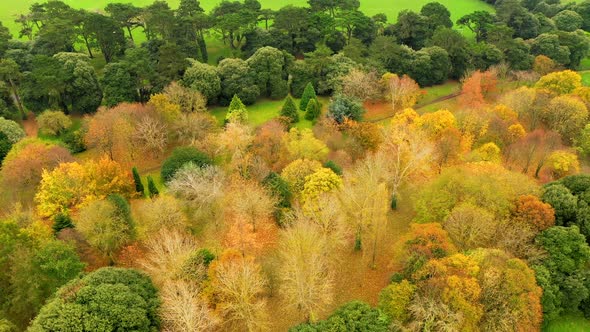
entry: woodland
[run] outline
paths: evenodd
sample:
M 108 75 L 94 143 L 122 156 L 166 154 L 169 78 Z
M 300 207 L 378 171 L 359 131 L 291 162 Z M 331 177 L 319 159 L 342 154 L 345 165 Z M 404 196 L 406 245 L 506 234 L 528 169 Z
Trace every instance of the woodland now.
M 0 332 L 82 331 L 246 331 L 335 332 L 440 331 L 590 331 L 590 1 L 528 0 L 476 0 L 481 9 L 457 16 L 462 1 L 428 2 L 382 9 L 398 15 L 367 14 L 363 0 L 309 0 L 269 10 L 258 1 L 155 1 L 149 4 L 110 3 L 100 10 L 87 10 L 75 1 L 50 0 L 36 3 L 0 25 Z

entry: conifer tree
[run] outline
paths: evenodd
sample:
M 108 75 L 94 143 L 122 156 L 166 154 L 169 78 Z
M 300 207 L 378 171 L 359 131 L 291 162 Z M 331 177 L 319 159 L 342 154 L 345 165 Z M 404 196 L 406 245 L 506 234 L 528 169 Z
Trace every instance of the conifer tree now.
M 230 104 L 228 110 L 225 120 L 225 123 L 233 122 L 237 122 L 244 123 L 248 121 L 248 116 L 246 107 L 238 96 L 234 95 Z
M 135 188 L 136 192 L 142 195 L 143 195 L 144 191 L 144 187 L 139 173 L 136 167 L 133 167 L 132 169 L 133 179 L 134 177 Z
M 313 86 L 311 83 L 308 83 L 305 88 L 300 101 L 300 109 L 302 110 L 306 110 L 309 102 L 312 100 L 317 99 L 317 96 Z
M 312 121 L 316 119 L 320 116 L 321 112 L 321 107 L 317 99 L 311 99 L 307 105 L 305 117 L 305 119 Z
M 291 123 L 294 123 L 299 122 L 299 117 L 298 112 L 296 107 L 291 96 L 287 96 L 280 113 L 281 116 L 286 117 L 291 119 Z
M 159 195 L 159 190 L 158 190 L 152 177 L 150 176 L 147 177 L 148 185 L 149 197 L 154 197 Z

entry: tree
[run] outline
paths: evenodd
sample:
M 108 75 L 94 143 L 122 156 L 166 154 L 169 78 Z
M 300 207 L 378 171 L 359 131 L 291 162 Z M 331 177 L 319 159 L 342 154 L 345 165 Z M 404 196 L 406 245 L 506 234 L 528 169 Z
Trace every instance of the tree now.
M 581 28 L 584 22 L 584 20 L 579 14 L 574 11 L 570 10 L 562 10 L 552 18 L 556 25 L 557 29 L 570 32 L 574 31 Z
M 68 150 L 57 145 L 49 144 L 33 139 L 28 139 L 20 142 L 13 146 L 3 163 L 0 173 L 2 175 L 3 183 L 8 186 L 15 192 L 23 192 L 32 191 L 41 181 L 43 170 L 51 171 L 61 163 L 74 161 Z
M 323 194 L 331 191 L 337 189 L 342 186 L 342 179 L 330 169 L 322 167 L 312 174 L 306 177 L 303 191 L 301 193 L 301 199 L 305 208 L 311 209 L 318 208 L 317 203 L 318 198 Z
M 293 127 L 285 138 L 284 143 L 289 155 L 294 159 L 323 160 L 328 156 L 329 149 L 324 142 L 316 138 L 311 130 L 306 128 L 300 130 Z
M 399 75 L 387 73 L 382 77 L 386 92 L 386 97 L 392 104 L 393 111 L 402 110 L 406 108 L 411 108 L 416 102 L 421 93 L 419 86 L 416 82 L 406 75 L 399 77 Z
M 565 176 L 575 174 L 579 172 L 580 166 L 577 155 L 568 151 L 562 150 L 558 150 L 553 152 L 548 156 L 547 161 L 547 169 L 551 172 L 554 179 L 559 179 Z
M 429 18 L 408 10 L 403 10 L 398 15 L 397 22 L 395 25 L 395 34 L 399 42 L 416 50 L 423 48 L 426 42 L 432 35 L 433 30 L 431 28 Z
M 313 121 L 320 117 L 321 113 L 321 106 L 317 100 L 318 99 L 312 99 L 308 104 L 306 109 L 305 112 L 305 118 L 306 120 Z
M 290 119 L 290 123 L 295 123 L 299 122 L 299 116 L 297 108 L 293 100 L 290 96 L 287 96 L 283 105 L 280 112 L 280 115 L 289 119 Z
M 453 241 L 460 249 L 465 250 L 490 247 L 493 243 L 494 237 L 497 233 L 498 223 L 492 214 L 484 209 L 469 203 L 465 203 L 454 207 L 443 223 L 444 227 Z
M 579 308 L 580 304 L 590 296 L 589 290 L 585 279 L 587 275 L 585 269 L 590 259 L 590 250 L 584 236 L 580 234 L 577 226 L 565 227 L 552 227 L 541 233 L 537 240 L 539 245 L 547 251 L 548 257 L 534 267 L 539 285 L 544 289 L 542 300 L 544 314 L 547 320 L 558 316 L 564 311 L 574 311 Z
M 140 194 L 142 197 L 144 194 L 144 187 L 139 173 L 136 167 L 133 167 L 132 170 L 133 180 L 134 178 L 135 189 L 136 193 Z
M 163 322 L 162 323 L 164 329 L 178 331 L 206 331 L 213 330 L 218 327 L 218 320 L 202 296 L 199 292 L 199 287 L 190 282 L 180 280 L 166 283 L 161 291 L 162 304 L 161 313 Z
M 74 53 L 58 53 L 53 57 L 61 67 L 65 79 L 59 99 L 59 106 L 67 113 L 70 111 L 79 111 L 83 113 L 92 113 L 100 106 L 103 95 L 96 72 L 90 64 L 89 58 L 85 55 Z
M 166 182 L 170 181 L 176 172 L 183 167 L 186 163 L 193 163 L 199 167 L 203 167 L 211 164 L 211 161 L 208 156 L 193 147 L 179 147 L 175 149 L 170 157 L 163 162 L 161 173 L 162 179 Z
M 20 69 L 19 65 L 12 59 L 0 59 L 0 80 L 1 80 L 8 84 L 10 91 L 14 96 L 15 103 L 18 109 L 21 113 L 21 116 L 25 114 L 22 101 L 20 95 L 20 84 L 22 80 L 23 76 Z M 2 47 L 3 46 L 0 46 L 0 54 L 4 52 L 1 51 Z M 2 30 L 1 26 L 0 30 Z
M 168 184 L 170 193 L 193 204 L 199 208 L 203 208 L 208 205 L 213 204 L 222 198 L 224 194 L 225 175 L 217 166 L 210 166 L 200 167 L 192 163 L 184 165 L 181 169 L 179 169 Z
M 488 71 L 483 72 L 479 71 L 475 71 L 474 73 L 463 81 L 461 94 L 459 97 L 459 101 L 461 105 L 475 109 L 482 107 L 486 103 L 485 98 L 489 93 L 494 91 L 496 87 L 497 81 L 496 75 L 492 72 Z
M 70 118 L 60 111 L 56 111 L 46 110 L 36 118 L 39 129 L 42 132 L 49 135 L 57 136 L 61 134 L 73 124 Z
M 469 66 L 470 55 L 471 56 L 467 41 L 464 36 L 459 33 L 458 31 L 451 29 L 439 27 L 435 30 L 433 35 L 429 42 L 429 46 L 437 46 L 446 50 L 448 54 L 451 65 L 451 69 L 449 76 L 454 79 L 461 79 Z
M 545 187 L 545 189 L 541 197 L 544 202 L 550 204 L 555 211 L 555 224 L 559 226 L 565 226 L 574 223 L 576 218 L 577 198 L 564 186 L 561 184 L 555 183 Z
M 225 119 L 226 123 L 247 123 L 248 119 L 248 113 L 246 107 L 242 102 L 238 96 L 239 95 L 234 95 L 228 109 Z
M 182 79 L 182 85 L 189 88 L 200 92 L 205 96 L 209 104 L 215 103 L 221 93 L 221 80 L 219 76 L 218 68 L 207 64 L 201 63 L 197 61 L 193 61 L 188 69 L 187 68 Z
M 551 101 L 542 114 L 543 121 L 552 129 L 561 134 L 562 138 L 566 141 L 573 142 L 574 138 L 577 137 L 584 127 L 588 118 L 588 110 L 583 102 L 575 98 L 568 96 L 559 96 L 551 100 Z
M 535 85 L 536 88 L 541 89 L 547 89 L 559 95 L 568 94 L 573 92 L 576 88 L 581 87 L 581 76 L 577 73 L 573 71 L 569 70 L 563 71 L 550 73 L 542 77 Z
M 303 159 L 297 159 L 289 164 L 283 169 L 281 173 L 281 177 L 288 183 L 291 191 L 295 195 L 299 195 L 303 191 L 305 183 L 305 178 L 310 175 L 314 173 L 322 167 L 321 163 L 315 160 Z
M 202 112 L 206 110 L 207 100 L 204 95 L 197 91 L 192 90 L 181 85 L 175 82 L 171 82 L 164 90 L 164 95 L 168 98 L 170 102 L 179 106 L 181 111 L 185 113 Z
M 288 76 L 287 69 L 290 59 L 277 49 L 270 47 L 262 47 L 255 52 L 246 62 L 256 75 L 256 84 L 260 92 L 260 95 L 274 99 L 281 99 L 288 95 Z
M 112 194 L 117 194 L 128 196 L 134 192 L 133 180 L 131 174 L 123 169 L 121 165 L 107 158 L 103 158 L 98 161 L 88 161 L 81 164 L 76 162 L 68 163 L 62 163 L 51 171 L 43 170 L 42 177 L 35 199 L 39 214 L 45 217 L 53 216 L 58 213 L 66 213 L 69 209 L 78 207 L 91 201 L 103 199 Z
M 279 253 L 281 257 L 281 265 L 279 269 L 279 274 L 281 281 L 280 292 L 283 296 L 285 303 L 290 309 L 302 314 L 305 320 L 309 322 L 314 322 L 326 307 L 332 302 L 333 290 L 333 274 L 330 263 L 326 255 L 327 249 L 326 239 L 316 225 L 304 220 L 299 220 L 291 227 L 283 231 L 279 245 Z
M 122 63 L 115 62 L 107 64 L 104 68 L 103 75 L 101 82 L 103 89 L 105 101 L 107 107 L 113 107 L 123 102 L 135 102 L 139 98 L 136 85 L 128 68 Z
M 550 206 L 552 205 L 542 202 L 537 196 L 531 195 L 525 195 L 518 198 L 514 209 L 512 213 L 514 221 L 528 225 L 535 228 L 536 230 L 541 231 L 545 230 L 555 225 L 555 210 Z
M 339 307 L 334 313 L 325 320 L 314 324 L 303 324 L 291 329 L 296 332 L 342 331 L 356 331 L 379 332 L 384 332 L 388 331 L 390 322 L 388 317 L 378 309 L 371 308 L 371 306 L 361 301 L 353 301 Z
M 531 45 L 531 53 L 534 55 L 544 55 L 550 58 L 557 63 L 561 65 L 568 65 L 570 62 L 570 51 L 568 47 L 560 44 L 559 38 L 556 34 L 543 33 L 536 37 L 533 41 Z
M 246 61 L 239 59 L 224 59 L 219 64 L 217 68 L 221 82 L 221 104 L 228 104 L 236 94 L 246 105 L 250 105 L 254 103 L 260 94 L 260 91 L 256 83 L 256 79 L 255 72 L 251 69 Z
M 328 116 L 338 123 L 338 124 L 342 124 L 347 119 L 356 121 L 360 121 L 365 111 L 361 104 L 357 99 L 343 95 L 336 95 L 332 101 L 328 108 Z
M 23 129 L 15 122 L 11 120 L 8 120 L 0 116 L 0 132 L 6 135 L 7 139 L 13 144 L 24 138 L 26 135 Z
M 546 75 L 556 70 L 557 69 L 557 65 L 556 64 L 553 60 L 548 57 L 544 55 L 539 55 L 535 57 L 533 65 L 533 70 L 540 75 Z
M 70 329 L 88 331 L 104 328 L 111 330 L 124 329 L 130 329 L 147 332 L 159 328 L 158 312 L 160 301 L 157 296 L 157 291 L 148 277 L 139 271 L 119 268 L 102 268 L 64 286 L 58 291 L 55 297 L 42 308 L 40 313 L 31 324 L 31 331 L 40 331 L 60 329 Z
M 450 18 L 451 15 L 448 9 L 443 5 L 437 2 L 431 2 L 424 5 L 421 9 L 420 14 L 428 18 L 432 29 L 433 30 L 440 26 L 450 28 L 454 25 Z
M 95 40 L 97 45 L 100 49 L 107 63 L 112 62 L 115 57 L 123 54 L 126 47 L 125 37 L 123 32 L 115 19 L 101 14 L 87 13 L 85 17 L 84 27 L 85 33 L 91 36 Z
M 392 321 L 400 325 L 404 323 L 409 317 L 408 307 L 416 291 L 416 286 L 404 279 L 400 282 L 391 283 L 380 292 L 379 297 L 378 308 L 388 315 Z
M 116 199 L 110 199 L 95 201 L 90 203 L 82 208 L 76 221 L 76 229 L 82 233 L 90 244 L 109 257 L 110 261 L 114 263 L 114 254 L 124 245 L 133 240 L 135 236 L 135 226 L 129 214 L 127 202 L 123 200 L 123 204 L 118 204 Z
M 129 39 L 134 42 L 132 31 L 143 24 L 140 21 L 141 9 L 131 4 L 115 3 L 110 3 L 105 7 L 105 11 L 110 14 L 111 18 L 118 22 L 120 26 L 124 27 L 127 30 Z
M 316 100 L 317 103 L 317 98 L 315 90 L 311 82 L 306 85 L 302 96 L 300 101 L 299 108 L 301 110 L 306 110 L 308 105 L 311 100 Z
M 342 78 L 342 93 L 345 95 L 357 98 L 363 101 L 367 100 L 371 101 L 380 99 L 382 95 L 379 79 L 377 73 L 373 71 L 369 72 L 354 68 Z
M 149 193 L 148 194 L 150 198 L 156 197 L 159 195 L 159 191 L 155 183 L 155 182 L 151 176 L 148 176 L 147 179 L 148 185 L 148 189 Z
M 254 262 L 253 257 L 244 257 L 236 252 L 226 251 L 220 258 L 211 264 L 209 272 L 211 283 L 216 299 L 216 306 L 223 318 L 224 325 L 229 328 L 233 328 L 248 331 L 255 331 L 264 330 L 268 323 L 268 315 L 265 301 L 259 297 L 263 292 L 266 282 L 262 276 L 260 266 Z
M 494 15 L 486 11 L 476 11 L 460 18 L 457 22 L 458 25 L 466 27 L 470 30 L 476 34 L 476 39 L 478 42 L 486 39 L 489 26 L 494 23 L 495 19 Z

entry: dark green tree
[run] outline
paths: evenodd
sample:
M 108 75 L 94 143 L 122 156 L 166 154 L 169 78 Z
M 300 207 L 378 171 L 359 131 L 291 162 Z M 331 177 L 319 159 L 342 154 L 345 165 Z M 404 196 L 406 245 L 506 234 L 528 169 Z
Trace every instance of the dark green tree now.
M 450 28 L 454 25 L 450 17 L 451 15 L 449 11 L 445 6 L 438 2 L 431 2 L 424 5 L 421 9 L 420 14 L 428 18 L 431 29 L 434 30 L 438 27 L 442 26 L 443 27 Z
M 291 206 L 292 194 L 288 184 L 285 180 L 281 178 L 278 174 L 274 172 L 270 172 L 264 179 L 262 183 L 270 192 L 273 196 L 279 198 L 278 208 L 290 208 Z
M 289 118 L 291 123 L 295 123 L 299 122 L 299 116 L 297 108 L 291 96 L 287 96 L 283 105 L 280 112 L 280 115 L 284 117 Z
M 127 32 L 130 40 L 134 42 L 133 30 L 143 25 L 140 18 L 142 12 L 141 8 L 137 7 L 130 3 L 109 3 L 105 8 L 105 12 L 109 13 L 110 17 L 118 23 L 120 27 L 124 28 Z
M 116 63 L 111 63 L 105 66 L 103 72 L 103 78 L 100 80 L 103 88 L 105 105 L 106 104 L 109 108 L 123 102 L 134 102 L 138 100 L 138 96 L 136 82 L 133 78 L 127 67 L 122 63 L 114 62 Z
M 360 301 L 354 301 L 346 304 L 337 309 L 332 315 L 325 320 L 314 324 L 303 324 L 290 329 L 291 332 L 315 332 L 326 331 L 343 332 L 347 331 L 380 332 L 385 332 L 389 331 L 390 320 L 387 315 L 365 303 Z
M 487 38 L 487 32 L 489 28 L 495 21 L 494 15 L 486 11 L 476 11 L 462 17 L 457 21 L 457 25 L 466 27 L 473 32 L 476 36 L 476 41 L 480 42 Z
M 394 28 L 395 36 L 400 43 L 408 46 L 416 50 L 421 49 L 432 35 L 434 31 L 430 25 L 428 18 L 414 12 L 406 10 L 404 10 L 399 13 L 397 22 Z
M 251 70 L 246 61 L 232 58 L 233 59 L 225 59 L 220 62 L 217 68 L 221 84 L 221 92 L 220 103 L 223 105 L 228 105 L 232 99 L 234 95 L 237 95 L 244 104 L 249 105 L 253 104 L 257 99 L 260 94 L 260 92 L 256 83 L 256 74 Z
M 132 169 L 133 179 L 134 177 L 135 188 L 136 192 L 142 195 L 143 195 L 144 191 L 144 187 L 142 182 L 141 179 L 139 172 L 136 167 L 133 167 Z
M 197 91 L 201 92 L 207 99 L 209 103 L 213 103 L 217 101 L 221 91 L 221 80 L 219 76 L 218 68 L 207 64 L 201 63 L 197 61 L 193 61 L 190 67 L 186 71 L 182 80 L 183 85 Z
M 577 12 L 570 10 L 563 10 L 553 17 L 553 21 L 555 22 L 557 29 L 564 31 L 571 32 L 581 28 L 583 26 L 584 20 Z
M 472 56 L 471 61 L 472 65 L 475 69 L 482 70 L 486 70 L 490 67 L 501 62 L 504 58 L 503 52 L 493 45 L 485 42 L 481 42 L 479 43 L 475 43 L 471 45 L 471 49 L 470 51 Z
M 111 331 L 140 331 L 149 332 L 158 330 L 160 326 L 158 313 L 160 302 L 156 289 L 148 276 L 136 270 L 110 267 L 97 270 L 62 287 L 53 299 L 45 305 L 30 327 L 30 331 L 50 331 L 65 330 L 88 331 L 106 330 Z
M 255 74 L 256 78 L 256 84 L 260 90 L 261 96 L 268 97 L 275 99 L 280 99 L 285 97 L 288 93 L 288 73 L 287 69 L 292 60 L 291 56 L 275 48 L 269 47 L 264 47 L 257 50 L 247 61 L 248 65 Z
M 147 177 L 148 187 L 148 192 L 149 190 L 148 196 L 153 198 L 159 195 L 159 191 L 152 177 L 150 176 Z
M 89 36 L 95 40 L 97 45 L 101 51 L 107 63 L 110 63 L 115 57 L 123 55 L 126 45 L 124 34 L 118 22 L 113 18 L 99 14 L 93 13 L 88 13 L 85 17 L 84 29 Z
M 62 213 L 58 213 L 53 219 L 53 223 L 52 228 L 53 230 L 56 235 L 62 230 L 68 228 L 73 228 L 75 227 L 72 220 L 69 215 Z
M 211 164 L 212 162 L 209 157 L 202 152 L 193 147 L 179 147 L 174 149 L 171 156 L 165 160 L 162 166 L 161 171 L 161 175 L 162 179 L 166 182 L 170 181 L 174 175 L 181 167 L 190 162 L 191 162 L 200 167 L 206 166 Z
M 451 66 L 450 78 L 457 79 L 462 78 L 464 74 L 470 66 L 470 58 L 471 56 L 469 46 L 466 38 L 457 31 L 452 29 L 440 27 L 434 31 L 434 33 L 427 46 L 437 46 L 446 50 L 448 54 Z
M 564 65 L 568 65 L 570 62 L 570 52 L 569 48 L 560 44 L 559 36 L 552 34 L 545 33 L 538 36 L 532 41 L 531 46 L 531 53 L 534 55 L 544 55 L 550 58 L 559 64 Z
M 576 222 L 577 198 L 572 194 L 568 188 L 561 184 L 557 183 L 552 183 L 545 186 L 543 193 L 541 197 L 544 202 L 549 204 L 555 209 L 555 223 L 559 226 L 566 226 Z
M 9 152 L 12 148 L 13 144 L 8 138 L 6 134 L 2 132 L 0 132 L 0 165 L 2 165 L 2 163 L 5 158 Z

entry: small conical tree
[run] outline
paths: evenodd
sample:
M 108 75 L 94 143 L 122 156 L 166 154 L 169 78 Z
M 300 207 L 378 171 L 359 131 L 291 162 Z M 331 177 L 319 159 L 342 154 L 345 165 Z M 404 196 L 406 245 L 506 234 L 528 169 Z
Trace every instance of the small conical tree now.
M 55 235 L 56 234 L 58 233 L 62 230 L 68 228 L 74 228 L 74 224 L 73 224 L 72 220 L 67 214 L 59 213 L 54 218 L 54 222 L 52 226 Z
M 143 195 L 144 191 L 144 187 L 139 173 L 136 167 L 133 167 L 132 169 L 133 179 L 134 177 L 135 188 L 136 192 L 142 195 Z
M 313 99 L 309 101 L 309 102 L 306 109 L 305 119 L 312 121 L 316 119 L 320 116 L 321 112 L 321 106 L 317 100 L 318 99 Z
M 308 83 L 305 88 L 300 101 L 300 109 L 302 110 L 306 110 L 309 102 L 311 101 L 309 100 L 317 99 L 317 96 L 313 86 L 311 83 Z
M 297 109 L 295 104 L 291 96 L 287 96 L 280 113 L 281 116 L 286 117 L 291 119 L 291 123 L 294 123 L 299 122 L 299 117 Z
M 154 197 L 159 195 L 159 190 L 158 190 L 152 177 L 150 176 L 147 177 L 147 178 L 149 194 L 149 197 Z
M 234 95 L 228 109 L 225 119 L 225 123 L 233 122 L 246 123 L 248 120 L 248 116 L 246 107 L 238 96 Z

